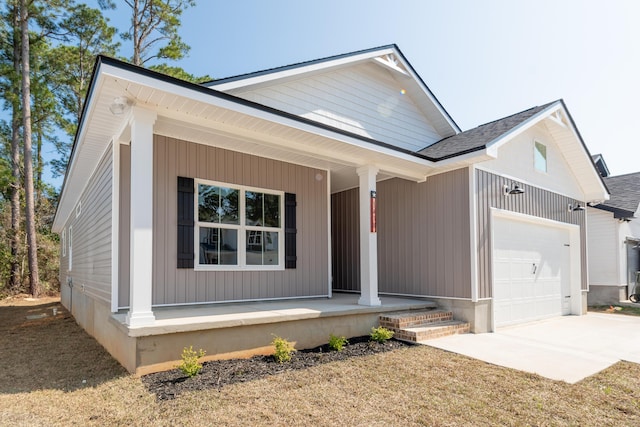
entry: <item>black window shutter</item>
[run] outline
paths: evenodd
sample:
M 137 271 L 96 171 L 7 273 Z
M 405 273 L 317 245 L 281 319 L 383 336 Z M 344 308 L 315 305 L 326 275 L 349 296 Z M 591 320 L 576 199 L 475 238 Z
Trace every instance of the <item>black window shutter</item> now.
M 194 268 L 194 178 L 178 177 L 177 188 L 177 268 Z
M 289 193 L 285 193 L 285 206 L 284 210 L 285 222 L 285 269 L 295 269 L 297 260 L 296 249 L 296 235 L 297 231 L 296 224 L 296 194 Z

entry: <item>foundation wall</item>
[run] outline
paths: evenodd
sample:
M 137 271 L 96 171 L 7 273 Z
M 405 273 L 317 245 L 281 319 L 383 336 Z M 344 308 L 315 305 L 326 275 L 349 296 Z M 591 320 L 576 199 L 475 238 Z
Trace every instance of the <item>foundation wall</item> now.
M 208 354 L 202 360 L 214 360 L 246 357 L 273 354 L 274 350 L 271 344 L 275 334 L 294 343 L 296 349 L 311 348 L 328 343 L 330 334 L 349 337 L 368 335 L 372 327 L 377 326 L 380 313 L 365 313 L 356 315 L 325 317 L 284 322 L 243 326 L 181 333 L 148 336 L 138 338 L 135 373 L 141 375 L 171 369 L 180 363 L 180 356 L 183 348 L 191 346 L 195 349 L 203 349 Z
M 484 333 L 493 331 L 492 324 L 492 305 L 491 300 L 482 300 L 475 303 L 470 300 L 458 299 L 435 298 L 431 298 L 441 309 L 451 311 L 453 314 L 454 319 L 464 321 L 470 323 L 470 332 L 475 333 Z

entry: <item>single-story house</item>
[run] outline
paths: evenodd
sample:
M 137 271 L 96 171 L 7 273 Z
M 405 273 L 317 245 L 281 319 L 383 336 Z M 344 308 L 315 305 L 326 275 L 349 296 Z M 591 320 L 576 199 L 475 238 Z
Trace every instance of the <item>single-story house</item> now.
M 249 354 L 267 349 L 273 332 L 297 341 L 300 346 L 317 345 L 331 333 L 353 336 L 368 331 L 382 310 L 396 310 L 400 300 L 416 305 L 433 302 L 471 324 L 472 332 L 479 333 L 519 322 L 586 311 L 588 285 L 586 216 L 583 206 L 608 200 L 608 192 L 562 99 L 462 132 L 395 44 L 199 84 L 197 85 L 105 57 L 98 57 L 62 189 L 52 230 L 61 235 L 61 300 L 81 325 L 131 371 L 146 372 L 178 357 L 183 346 L 202 346 L 211 357 Z M 290 308 L 276 311 L 274 304 L 285 301 Z
M 604 181 L 610 192 L 610 199 L 605 202 L 587 207 L 587 221 L 589 226 L 588 241 L 589 262 L 588 267 L 590 289 L 587 300 L 590 305 L 611 305 L 627 299 L 632 292 L 636 281 L 636 272 L 640 271 L 640 172 L 616 176 L 609 176 L 605 164 L 597 158 L 596 165 L 604 164 Z

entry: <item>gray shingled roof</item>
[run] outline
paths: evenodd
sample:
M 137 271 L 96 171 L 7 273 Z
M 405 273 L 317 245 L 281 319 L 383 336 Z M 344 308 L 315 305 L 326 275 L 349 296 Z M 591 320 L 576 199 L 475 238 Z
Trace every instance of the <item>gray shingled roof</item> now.
M 523 123 L 533 116 L 547 108 L 558 100 L 544 105 L 535 107 L 492 122 L 487 123 L 461 133 L 443 139 L 417 152 L 435 160 L 440 160 L 480 150 L 485 148 L 492 142 Z
M 596 208 L 613 212 L 615 218 L 632 218 L 640 203 L 640 172 L 616 176 L 605 177 L 604 180 L 610 192 L 610 200 L 596 206 Z

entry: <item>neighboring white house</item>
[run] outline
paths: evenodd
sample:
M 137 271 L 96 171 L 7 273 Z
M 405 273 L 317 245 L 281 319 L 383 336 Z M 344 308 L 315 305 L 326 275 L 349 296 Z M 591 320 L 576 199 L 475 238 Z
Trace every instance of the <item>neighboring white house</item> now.
M 600 204 L 588 207 L 588 238 L 589 260 L 588 268 L 590 285 L 588 299 L 589 305 L 603 305 L 614 304 L 622 300 L 626 300 L 635 283 L 636 272 L 640 270 L 640 172 L 616 176 L 607 176 L 603 178 L 611 194 L 610 199 Z M 606 164 L 603 170 L 599 165 L 605 164 L 599 159 L 594 159 L 600 171 L 606 170 Z

